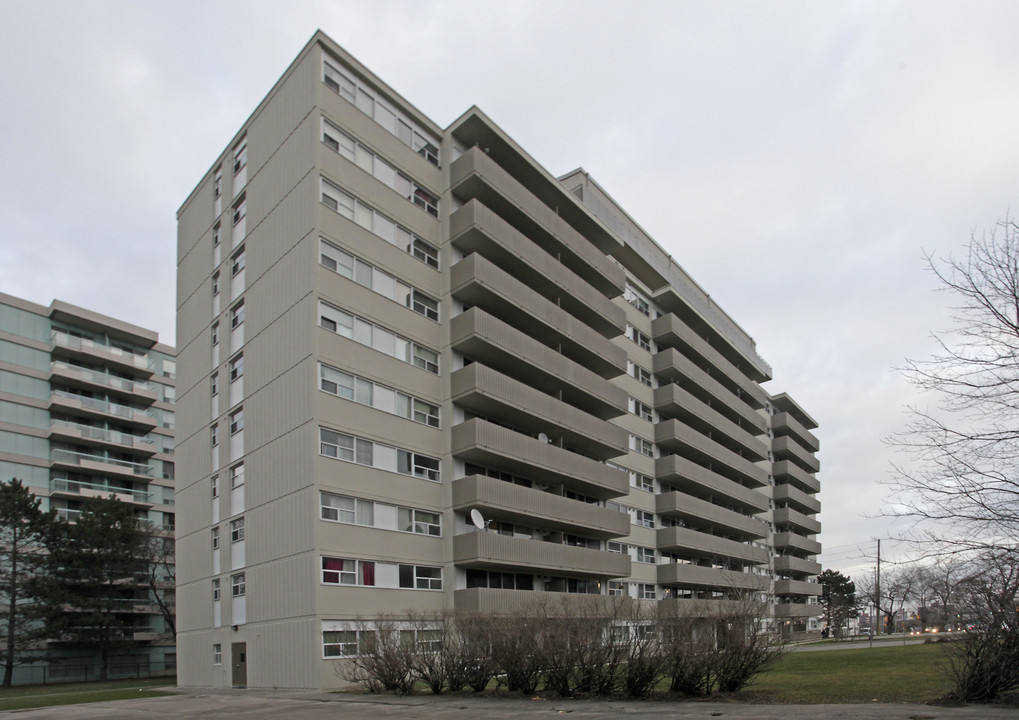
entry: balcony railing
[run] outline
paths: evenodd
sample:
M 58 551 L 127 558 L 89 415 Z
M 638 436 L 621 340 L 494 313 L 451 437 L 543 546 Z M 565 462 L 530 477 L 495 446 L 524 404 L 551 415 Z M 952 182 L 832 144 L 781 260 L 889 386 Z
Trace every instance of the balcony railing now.
M 58 462 L 64 464 L 82 465 L 90 462 L 127 468 L 134 475 L 148 477 L 152 475 L 152 468 L 147 464 L 116 459 L 103 456 L 58 449 L 53 449 L 50 454 L 51 462 Z
M 147 412 L 111 402 L 99 400 L 60 390 L 51 391 L 51 397 L 58 397 L 79 403 L 81 407 L 131 420 L 143 420 L 156 424 L 154 416 Z
M 99 493 L 110 493 L 128 495 L 136 502 L 147 503 L 151 497 L 151 493 L 120 487 L 106 483 L 92 483 L 56 477 L 51 479 L 49 483 L 49 488 L 51 492 L 67 493 L 80 495 L 83 489 L 95 491 Z
M 75 430 L 77 435 L 82 438 L 113 443 L 129 447 L 136 447 L 142 450 L 156 450 L 155 446 L 144 438 L 113 430 L 104 429 L 61 420 L 52 420 L 49 426 Z
M 154 364 L 147 355 L 139 355 L 117 347 L 108 345 L 84 338 L 77 337 L 61 331 L 54 330 L 51 334 L 52 341 L 55 345 L 75 350 L 95 351 L 110 355 L 124 363 L 129 364 L 141 369 L 150 371 L 154 371 Z
M 51 361 L 51 369 L 58 369 L 73 372 L 92 382 L 127 392 L 148 391 L 148 385 L 144 382 L 136 382 L 98 371 L 78 366 L 61 361 Z

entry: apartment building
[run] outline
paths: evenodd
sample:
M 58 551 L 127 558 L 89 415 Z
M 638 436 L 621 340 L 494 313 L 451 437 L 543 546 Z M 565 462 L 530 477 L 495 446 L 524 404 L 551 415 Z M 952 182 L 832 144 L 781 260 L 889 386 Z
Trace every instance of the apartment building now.
M 790 398 L 763 390 L 772 373 L 750 337 L 582 170 L 555 178 L 476 106 L 443 129 L 320 31 L 311 40 L 213 164 L 178 212 L 178 509 L 179 682 L 184 685 L 330 688 L 344 684 L 336 669 L 357 647 L 358 621 L 413 610 L 502 612 L 542 596 L 588 602 L 620 595 L 690 612 L 745 592 L 768 598 L 782 627 L 796 632 L 816 627 L 817 481 L 815 422 Z
M 174 490 L 174 413 L 176 364 L 174 348 L 158 343 L 158 333 L 57 300 L 45 307 L 0 292 L 0 479 L 19 479 L 64 519 L 74 521 L 84 498 L 113 496 L 133 507 L 137 516 L 172 536 L 175 523 Z M 174 636 L 144 588 L 124 588 L 124 617 L 132 628 L 133 650 L 112 660 L 112 673 L 137 674 L 175 668 Z M 89 650 L 53 641 L 45 651 L 58 662 L 19 666 L 15 674 L 16 683 L 83 678 L 90 667 L 93 678 L 98 660 Z

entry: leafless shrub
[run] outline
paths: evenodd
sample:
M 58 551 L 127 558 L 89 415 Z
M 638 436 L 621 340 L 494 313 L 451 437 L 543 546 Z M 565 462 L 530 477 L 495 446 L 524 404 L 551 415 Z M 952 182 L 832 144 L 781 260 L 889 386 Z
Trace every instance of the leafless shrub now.
M 625 668 L 623 674 L 623 686 L 627 694 L 633 697 L 643 697 L 649 694 L 664 676 L 665 664 L 659 636 L 657 618 L 652 611 L 635 604 L 627 615 L 625 627 L 628 631 L 628 638 Z
M 491 656 L 494 666 L 505 674 L 507 688 L 511 691 L 517 691 L 527 694 L 533 693 L 537 688 L 542 676 L 542 671 L 547 664 L 543 639 L 547 632 L 547 619 L 533 613 L 522 612 L 499 617 L 493 617 L 490 621 Z
M 451 690 L 458 690 L 465 686 L 469 687 L 476 692 L 483 692 L 497 672 L 492 653 L 493 618 L 489 616 L 461 613 L 455 617 L 457 650 L 456 659 L 450 673 L 449 685 Z
M 662 618 L 661 624 L 664 670 L 666 677 L 670 677 L 670 690 L 690 696 L 701 696 L 710 694 L 714 684 L 714 676 L 713 671 L 715 656 L 714 638 L 710 622 L 691 617 Z
M 714 669 L 715 681 L 720 692 L 736 692 L 751 684 L 758 675 L 773 666 L 787 651 L 778 636 L 766 628 L 763 622 L 766 605 L 749 594 L 745 594 L 732 602 L 714 618 L 716 650 L 716 657 Z
M 373 693 L 392 692 L 396 694 L 409 694 L 415 681 L 412 672 L 415 662 L 415 647 L 413 642 L 401 641 L 401 630 L 398 622 L 392 616 L 384 615 L 373 621 L 359 620 L 356 626 L 359 640 L 358 654 L 341 667 L 344 678 L 360 685 L 366 692 Z

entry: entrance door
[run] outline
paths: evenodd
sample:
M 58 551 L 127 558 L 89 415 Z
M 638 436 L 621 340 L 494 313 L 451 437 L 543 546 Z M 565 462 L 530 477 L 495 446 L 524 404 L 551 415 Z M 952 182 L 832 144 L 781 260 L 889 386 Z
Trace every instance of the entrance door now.
M 246 661 L 246 643 L 232 643 L 232 685 L 235 687 L 246 687 L 247 682 Z

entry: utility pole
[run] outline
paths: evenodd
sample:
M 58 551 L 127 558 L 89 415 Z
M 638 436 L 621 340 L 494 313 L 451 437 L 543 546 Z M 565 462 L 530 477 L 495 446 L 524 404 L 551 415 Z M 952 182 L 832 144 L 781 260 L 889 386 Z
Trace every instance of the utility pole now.
M 877 557 L 876 570 L 875 593 L 875 601 L 877 617 L 875 623 L 876 629 L 876 633 L 880 635 L 881 610 L 880 605 L 881 592 L 880 577 L 881 552 L 880 551 L 880 539 L 877 539 Z

